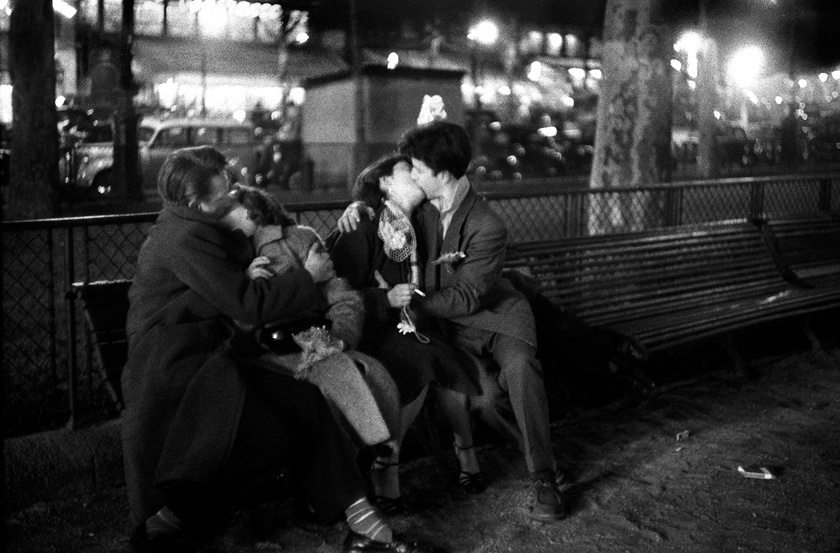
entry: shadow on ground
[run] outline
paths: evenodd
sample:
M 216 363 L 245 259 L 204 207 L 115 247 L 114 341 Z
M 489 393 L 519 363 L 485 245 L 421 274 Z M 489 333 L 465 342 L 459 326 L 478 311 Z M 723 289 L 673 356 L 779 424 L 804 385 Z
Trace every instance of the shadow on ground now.
M 745 348 L 753 375 L 750 379 L 727 370 L 727 361 L 709 349 L 684 357 L 668 357 L 657 370 L 666 371 L 668 362 L 675 363 L 669 377 L 659 374 L 657 391 L 642 404 L 612 403 L 555 421 L 551 432 L 557 457 L 569 477 L 562 489 L 571 513 L 566 520 L 548 525 L 528 521 L 525 510 L 529 482 L 522 457 L 514 448 L 485 444 L 478 455 L 492 483 L 487 491 L 475 497 L 462 494 L 455 484 L 455 460 L 451 453 L 416 460 L 401 466 L 404 490 L 414 510 L 409 517 L 391 519 L 396 528 L 459 553 L 542 552 L 764 552 L 775 551 L 813 553 L 840 550 L 840 382 L 840 352 L 836 325 L 826 335 L 829 351 L 804 351 L 798 338 L 781 345 L 777 329 L 757 331 Z M 37 504 L 6 518 L 6 552 L 110 552 L 126 550 L 128 512 L 124 490 L 116 489 L 71 500 Z M 236 553 L 272 551 L 307 553 L 338 551 L 346 529 L 340 524 L 319 527 L 295 515 L 291 500 L 264 502 L 259 509 L 267 532 L 257 536 L 239 519 L 216 541 L 215 550 Z M 749 479 L 738 473 L 738 467 L 766 467 L 775 477 L 768 480 Z

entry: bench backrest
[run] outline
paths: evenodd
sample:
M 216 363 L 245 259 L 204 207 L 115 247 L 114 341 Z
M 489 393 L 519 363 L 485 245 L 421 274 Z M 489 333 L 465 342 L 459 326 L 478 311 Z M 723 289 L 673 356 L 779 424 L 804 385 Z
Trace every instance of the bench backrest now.
M 99 359 L 105 382 L 114 400 L 119 407 L 123 403 L 120 384 L 120 375 L 127 357 L 126 319 L 129 305 L 128 298 L 128 289 L 131 284 L 131 280 L 115 280 L 84 283 L 74 283 L 73 288 L 77 296 L 81 301 L 94 344 L 94 350 Z
M 770 248 L 774 251 L 782 270 L 803 282 L 818 284 L 826 279 L 840 279 L 840 216 L 811 217 L 792 220 L 770 220 L 762 223 L 762 230 Z
M 542 292 L 553 301 L 567 308 L 591 324 L 610 324 L 678 312 L 684 309 L 773 293 L 786 287 L 756 227 L 750 223 L 651 231 L 629 234 L 596 236 L 512 245 L 505 265 L 509 267 L 524 267 L 539 280 Z

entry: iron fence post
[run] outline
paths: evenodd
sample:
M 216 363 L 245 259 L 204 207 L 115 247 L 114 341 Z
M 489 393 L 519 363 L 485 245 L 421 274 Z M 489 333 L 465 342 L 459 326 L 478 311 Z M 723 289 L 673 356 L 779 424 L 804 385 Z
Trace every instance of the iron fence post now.
M 751 183 L 750 190 L 750 207 L 748 216 L 749 220 L 755 220 L 762 217 L 764 213 L 764 203 L 765 183 L 762 181 L 755 180 Z
M 70 225 L 66 228 L 65 249 L 65 296 L 67 304 L 67 327 L 68 335 L 67 339 L 68 351 L 68 398 L 70 413 L 67 427 L 71 429 L 75 427 L 78 396 L 77 383 L 78 370 L 76 328 L 75 293 L 72 286 L 75 272 L 74 226 Z
M 827 212 L 831 210 L 831 196 L 832 180 L 829 178 L 824 178 L 820 180 L 818 206 L 818 210 L 822 212 Z

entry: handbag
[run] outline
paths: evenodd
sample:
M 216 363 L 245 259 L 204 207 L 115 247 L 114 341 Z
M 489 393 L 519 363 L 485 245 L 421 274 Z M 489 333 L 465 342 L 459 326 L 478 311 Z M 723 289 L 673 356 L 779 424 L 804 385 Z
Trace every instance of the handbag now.
M 301 317 L 297 317 L 293 319 L 287 319 L 275 322 L 258 329 L 256 333 L 258 342 L 271 351 L 279 355 L 283 355 L 301 352 L 302 349 L 294 339 L 294 335 L 314 327 L 323 327 L 329 330 L 333 322 L 316 313 L 309 313 Z

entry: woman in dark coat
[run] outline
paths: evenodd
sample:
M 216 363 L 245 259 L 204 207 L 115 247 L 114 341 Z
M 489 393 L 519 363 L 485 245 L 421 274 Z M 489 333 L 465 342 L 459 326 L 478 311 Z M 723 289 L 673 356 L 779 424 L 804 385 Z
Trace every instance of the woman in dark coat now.
M 250 280 L 245 272 L 254 256 L 247 236 L 227 230 L 220 220 L 236 203 L 229 197 L 224 155 L 209 147 L 179 150 L 168 158 L 159 175 L 158 190 L 165 204 L 139 255 L 134 282 L 129 292 L 130 306 L 127 325 L 129 352 L 122 380 L 126 407 L 121 422 L 127 486 L 133 523 L 137 526 L 131 542 L 147 550 L 171 550 L 179 541 L 220 531 L 227 518 L 238 509 L 255 489 L 283 465 L 291 463 L 304 497 L 318 517 L 326 522 L 345 512 L 350 529 L 343 551 L 378 551 L 397 539 L 365 497 L 366 489 L 351 449 L 319 391 L 310 384 L 248 363 L 255 350 L 233 323 L 233 319 L 254 325 L 296 316 L 319 304 L 321 296 L 315 284 L 333 276 L 332 266 L 325 254 L 310 254 L 304 268 L 266 279 Z M 429 551 L 427 547 L 400 541 L 407 551 Z
M 419 280 L 421 252 L 416 251 L 417 243 L 409 217 L 426 196 L 411 182 L 409 158 L 394 154 L 374 162 L 359 175 L 354 186 L 353 198 L 373 208 L 375 215 L 372 220 L 362 216 L 355 230 L 343 233 L 336 231 L 329 237 L 328 244 L 337 274 L 362 291 L 366 314 L 363 336 L 358 349 L 382 361 L 397 385 L 403 407 L 401 435 L 396 435 L 396 449 L 391 456 L 376 458 L 372 478 L 378 501 L 383 509 L 397 511 L 406 510 L 400 495 L 396 463 L 399 458 L 399 444 L 422 406 L 429 385 L 433 383 L 437 401 L 460 443 L 472 443 L 471 423 L 466 404 L 466 396 L 479 394 L 477 366 L 465 353 L 449 344 L 436 325 L 413 317 L 408 307 L 412 296 L 421 288 Z M 485 486 L 483 473 L 462 473 L 461 484 L 467 492 L 475 493 Z

